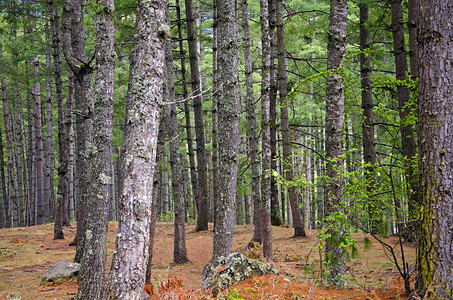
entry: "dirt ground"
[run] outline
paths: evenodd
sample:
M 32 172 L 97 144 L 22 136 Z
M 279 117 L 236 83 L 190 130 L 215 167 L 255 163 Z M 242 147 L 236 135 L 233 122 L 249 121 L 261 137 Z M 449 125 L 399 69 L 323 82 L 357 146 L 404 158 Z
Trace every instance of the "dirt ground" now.
M 353 234 L 360 255 L 347 263 L 347 287 L 342 289 L 327 287 L 319 277 L 319 263 L 320 259 L 317 241 L 317 231 L 309 229 L 307 238 L 292 238 L 293 230 L 285 227 L 273 227 L 274 266 L 279 270 L 280 274 L 251 278 L 240 284 L 218 294 L 216 298 L 231 299 L 405 299 L 403 282 L 399 278 L 396 267 L 389 259 L 378 242 L 371 238 L 372 248 L 366 251 L 363 241 L 366 236 L 362 234 Z M 0 299 L 72 299 L 77 291 L 77 278 L 71 278 L 52 283 L 41 282 L 40 277 L 46 270 L 59 261 L 73 259 L 76 247 L 67 245 L 75 236 L 75 226 L 64 229 L 66 240 L 53 241 L 53 223 L 26 228 L 0 229 Z M 158 223 L 154 248 L 152 284 L 157 292 L 160 283 L 175 277 L 182 280 L 180 291 L 195 291 L 201 283 L 203 268 L 212 256 L 212 223 L 209 231 L 194 233 L 194 224 L 186 225 L 186 243 L 190 262 L 183 265 L 172 264 L 173 244 L 173 227 L 171 223 Z M 242 252 L 253 235 L 253 226 L 235 226 L 233 249 Z M 108 248 L 108 270 L 112 256 L 118 223 L 112 221 L 109 225 Z M 415 260 L 415 246 L 405 243 L 404 250 L 406 261 L 412 270 Z M 384 240 L 394 246 L 398 243 L 397 237 L 391 237 Z M 394 251 L 400 259 L 401 255 L 398 245 Z M 202 298 L 195 295 L 192 299 Z

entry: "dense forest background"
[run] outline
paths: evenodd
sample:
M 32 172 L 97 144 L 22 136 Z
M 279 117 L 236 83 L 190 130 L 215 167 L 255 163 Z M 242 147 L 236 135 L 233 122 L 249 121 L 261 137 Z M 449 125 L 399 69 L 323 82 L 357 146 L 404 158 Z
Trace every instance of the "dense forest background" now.
M 264 258 L 272 259 L 272 225 L 294 227 L 294 236 L 306 236 L 305 229 L 318 229 L 331 284 L 344 285 L 345 262 L 355 243 L 350 234 L 358 230 L 377 237 L 397 234 L 401 243 L 408 241 L 419 244 L 418 289 L 423 295 L 433 280 L 446 287 L 433 270 L 437 270 L 436 257 L 445 257 L 430 248 L 437 243 L 451 244 L 451 233 L 441 234 L 443 224 L 432 223 L 443 206 L 430 210 L 435 196 L 451 212 L 451 195 L 434 196 L 428 189 L 439 182 L 419 156 L 434 151 L 449 158 L 451 150 L 426 142 L 428 137 L 437 136 L 436 126 L 448 129 L 451 93 L 451 63 L 451 1 L 382 0 L 338 0 L 182 1 L 81 1 L 2 1 L 0 5 L 0 56 L 2 111 L 0 126 L 0 228 L 55 223 L 55 239 L 64 238 L 64 227 L 77 220 L 76 261 L 82 264 L 79 298 L 97 299 L 104 286 L 103 246 L 108 221 L 121 221 L 117 243 L 118 256 L 142 266 L 137 274 L 125 271 L 129 265 L 115 257 L 109 277 L 137 278 L 139 288 L 151 266 L 148 255 L 130 253 L 130 248 L 152 250 L 155 221 L 175 222 L 174 262 L 181 263 L 188 261 L 184 240 L 184 223 L 196 221 L 196 231 L 207 230 L 208 222 L 215 222 L 213 262 L 231 252 L 232 224 L 255 224 L 255 233 L 251 242 L 263 243 Z M 427 89 L 418 84 L 445 77 L 432 84 L 445 91 L 439 102 L 446 112 L 419 120 L 419 113 L 430 109 Z M 127 288 L 110 279 L 105 294 L 121 298 Z M 400 272 L 409 288 L 409 269 L 402 259 Z M 432 293 L 448 297 L 452 292 L 451 285 Z M 430 41 L 439 46 L 439 59 L 422 54 L 437 53 Z M 430 165 L 438 173 L 437 162 Z M 433 232 L 443 237 L 431 239 Z

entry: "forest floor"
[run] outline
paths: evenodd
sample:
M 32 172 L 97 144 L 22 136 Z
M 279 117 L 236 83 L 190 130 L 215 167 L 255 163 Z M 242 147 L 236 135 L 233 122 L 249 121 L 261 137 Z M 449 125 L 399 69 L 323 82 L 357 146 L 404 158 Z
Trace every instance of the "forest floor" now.
M 364 246 L 365 234 L 353 234 L 359 254 L 357 258 L 352 258 L 347 264 L 347 288 L 339 289 L 325 286 L 319 278 L 319 256 L 317 231 L 309 229 L 307 238 L 293 238 L 293 229 L 282 227 L 273 227 L 274 266 L 279 270 L 280 275 L 267 275 L 263 277 L 253 277 L 225 291 L 221 291 L 216 297 L 226 299 L 404 299 L 404 285 L 395 266 L 389 259 L 378 242 L 369 237 L 372 244 L 371 250 Z M 50 299 L 72 299 L 77 291 L 77 278 L 70 278 L 52 283 L 42 282 L 40 276 L 53 265 L 59 261 L 73 259 L 76 247 L 67 245 L 75 237 L 75 226 L 64 228 L 65 240 L 53 241 L 53 224 L 32 227 L 8 229 L 0 229 L 0 299 Z M 158 223 L 154 248 L 152 281 L 156 291 L 160 282 L 175 277 L 182 279 L 182 290 L 197 289 L 201 283 L 203 269 L 212 254 L 212 223 L 209 231 L 194 233 L 194 224 L 186 225 L 186 243 L 190 262 L 183 265 L 172 264 L 173 250 L 173 223 Z M 233 250 L 241 252 L 253 236 L 253 226 L 235 226 Z M 118 223 L 112 221 L 109 225 L 108 248 L 108 271 L 113 252 Z M 410 269 L 414 270 L 415 248 L 413 244 L 404 244 L 404 254 Z M 401 254 L 397 237 L 390 237 L 383 240 L 395 248 L 396 255 L 400 260 Z

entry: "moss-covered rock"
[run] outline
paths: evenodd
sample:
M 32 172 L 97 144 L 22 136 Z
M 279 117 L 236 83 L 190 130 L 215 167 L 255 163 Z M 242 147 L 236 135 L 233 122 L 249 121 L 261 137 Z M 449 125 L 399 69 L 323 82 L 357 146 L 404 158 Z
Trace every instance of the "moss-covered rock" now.
M 229 287 L 255 275 L 262 275 L 271 273 L 278 274 L 277 270 L 271 266 L 261 261 L 253 259 L 247 259 L 242 253 L 233 253 L 226 257 L 220 257 L 216 264 L 208 263 L 205 268 L 203 274 L 203 281 L 201 287 L 215 290 L 228 288 Z

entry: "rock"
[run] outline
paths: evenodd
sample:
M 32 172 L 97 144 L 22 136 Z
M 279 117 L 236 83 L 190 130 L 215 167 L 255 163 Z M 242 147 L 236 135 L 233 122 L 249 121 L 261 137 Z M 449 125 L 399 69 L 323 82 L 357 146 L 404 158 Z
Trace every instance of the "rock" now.
M 53 266 L 46 272 L 41 276 L 42 279 L 46 281 L 55 281 L 61 278 L 68 278 L 73 276 L 77 276 L 80 269 L 80 265 L 79 263 L 75 263 L 68 261 L 60 261 Z
M 229 287 L 255 275 L 262 275 L 271 273 L 278 274 L 278 271 L 271 266 L 261 261 L 253 259 L 247 259 L 242 253 L 233 253 L 226 257 L 222 257 L 218 259 L 217 266 L 214 268 L 212 264 L 208 263 L 203 272 L 203 281 L 200 288 L 214 289 L 215 290 L 224 289 Z

